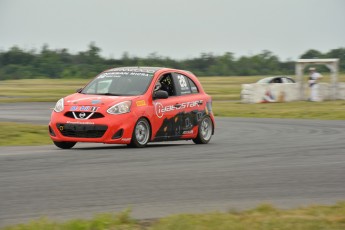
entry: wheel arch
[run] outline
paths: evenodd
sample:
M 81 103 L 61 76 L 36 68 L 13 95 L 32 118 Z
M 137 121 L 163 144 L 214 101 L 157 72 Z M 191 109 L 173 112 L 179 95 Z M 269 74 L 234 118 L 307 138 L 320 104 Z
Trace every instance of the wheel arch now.
M 152 124 L 150 120 L 147 116 L 141 116 L 136 120 L 136 124 L 140 119 L 144 118 L 143 119 L 147 120 L 148 124 L 149 122 L 150 130 L 150 135 L 149 140 L 150 142 L 153 135 L 152 130 Z
M 209 115 L 210 114 L 205 114 L 200 120 L 198 124 L 198 128 L 203 118 L 208 117 L 209 117 L 212 123 L 212 135 L 214 135 L 215 129 L 215 124 L 214 117 Z

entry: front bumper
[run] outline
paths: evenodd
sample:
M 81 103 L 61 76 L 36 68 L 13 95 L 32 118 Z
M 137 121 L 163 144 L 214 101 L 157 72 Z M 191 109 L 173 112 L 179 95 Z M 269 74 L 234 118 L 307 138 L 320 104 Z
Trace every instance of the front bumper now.
M 76 119 L 66 116 L 64 112 L 60 113 L 53 112 L 51 118 L 49 125 L 49 132 L 50 136 L 53 141 L 62 142 L 94 142 L 98 143 L 121 144 L 130 144 L 135 123 L 138 119 L 134 113 L 130 113 L 115 115 L 106 115 L 105 117 L 94 119 Z

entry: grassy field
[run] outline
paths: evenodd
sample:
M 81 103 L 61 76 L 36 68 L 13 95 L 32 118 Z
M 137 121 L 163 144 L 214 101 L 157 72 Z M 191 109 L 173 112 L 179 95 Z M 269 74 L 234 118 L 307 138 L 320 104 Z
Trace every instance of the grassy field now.
M 101 214 L 96 216 L 90 220 L 72 220 L 64 222 L 56 222 L 46 219 L 36 220 L 26 224 L 17 225 L 3 228 L 3 230 L 101 230 L 105 229 L 142 230 L 233 230 L 290 230 L 294 229 L 303 230 L 340 230 L 345 229 L 345 202 L 340 202 L 331 206 L 316 206 L 287 210 L 281 210 L 267 204 L 261 205 L 254 209 L 239 212 L 235 211 L 230 211 L 227 213 L 222 213 L 218 212 L 201 214 L 183 214 L 166 217 L 161 219 L 146 221 L 138 221 L 130 217 L 130 212 L 126 211 L 116 214 Z
M 11 122 L 0 122 L 0 146 L 23 145 L 38 145 L 51 144 L 52 142 L 48 135 L 48 127 L 45 125 L 40 125 L 22 124 Z
M 316 102 L 310 102 L 302 101 L 298 102 L 280 103 L 251 104 L 243 104 L 239 102 L 213 101 L 213 111 L 216 116 L 237 117 L 245 117 L 268 118 L 281 118 L 304 119 L 313 119 L 336 120 L 345 120 L 345 101 L 329 101 L 314 103 Z
M 255 82 L 261 78 L 261 77 L 256 76 L 252 76 L 250 77 L 203 77 L 199 78 L 200 82 L 201 82 L 204 89 L 207 93 L 211 95 L 214 101 L 225 100 L 240 100 L 241 84 L 251 83 Z
M 81 79 L 25 79 L 23 80 L 12 80 L 0 81 L 0 103 L 2 102 L 6 103 L 7 102 L 52 102 L 56 101 L 62 97 L 75 92 L 79 88 L 86 84 L 89 80 Z

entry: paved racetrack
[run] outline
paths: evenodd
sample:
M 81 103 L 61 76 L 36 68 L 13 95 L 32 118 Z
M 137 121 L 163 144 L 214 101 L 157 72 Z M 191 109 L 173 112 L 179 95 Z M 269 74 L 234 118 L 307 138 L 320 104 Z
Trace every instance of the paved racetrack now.
M 153 218 L 181 212 L 203 212 L 208 211 L 250 208 L 264 202 L 268 202 L 284 208 L 316 204 L 330 204 L 345 199 L 345 121 L 268 119 L 217 118 L 216 134 L 209 145 L 196 145 L 189 141 L 150 144 L 146 149 L 130 149 L 120 145 L 78 144 L 72 150 L 61 150 L 52 145 L 35 147 L 0 147 L 0 225 L 15 223 L 42 216 L 47 216 L 56 219 L 87 217 L 99 212 L 120 211 L 128 207 L 132 208 L 134 218 Z M 53 106 L 47 103 L 0 105 L 0 121 L 14 120 L 47 124 L 49 117 L 49 108 Z M 27 112 L 24 107 L 34 109 Z

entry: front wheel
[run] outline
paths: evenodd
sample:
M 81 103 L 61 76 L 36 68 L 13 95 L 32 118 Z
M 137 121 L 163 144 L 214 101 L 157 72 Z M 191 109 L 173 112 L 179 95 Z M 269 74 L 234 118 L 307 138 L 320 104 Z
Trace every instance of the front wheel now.
M 131 143 L 130 142 L 129 146 L 134 147 L 141 148 L 146 146 L 150 139 L 151 135 L 151 128 L 149 123 L 147 119 L 143 118 L 140 118 L 137 122 L 135 126 L 133 131 Z
M 213 124 L 211 119 L 209 116 L 205 116 L 201 121 L 199 124 L 198 130 L 198 134 L 197 137 L 192 141 L 196 144 L 206 144 L 211 140 L 213 128 Z
M 73 147 L 76 143 L 77 142 L 59 142 L 53 141 L 56 146 L 62 149 L 69 149 Z

